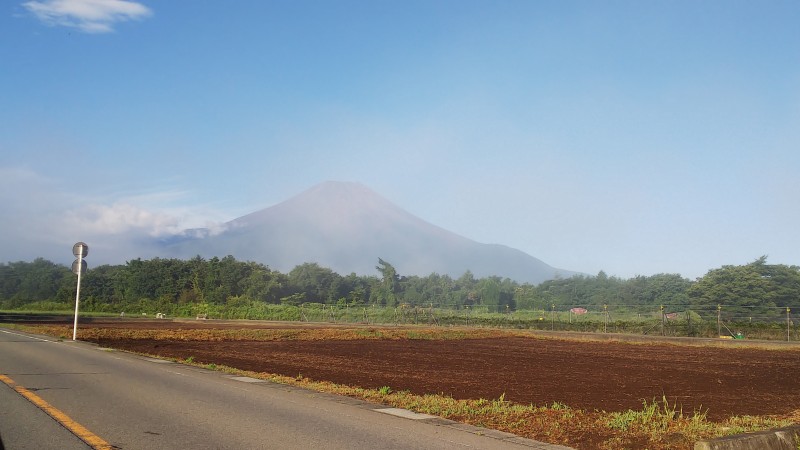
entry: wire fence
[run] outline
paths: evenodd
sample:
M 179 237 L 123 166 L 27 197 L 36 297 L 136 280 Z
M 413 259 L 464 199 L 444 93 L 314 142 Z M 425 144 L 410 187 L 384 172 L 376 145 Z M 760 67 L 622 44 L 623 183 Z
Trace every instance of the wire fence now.
M 741 339 L 800 340 L 800 307 L 744 307 L 732 305 L 718 305 L 714 307 L 688 307 L 684 305 L 604 305 L 600 307 L 588 307 L 576 305 L 558 306 L 553 305 L 550 309 L 513 310 L 505 305 L 486 305 L 455 307 L 401 305 L 394 307 L 376 305 L 356 306 L 344 305 L 304 304 L 299 306 L 300 313 L 298 320 L 312 322 L 450 326 L 477 326 L 540 330 L 638 334 L 660 336 L 710 337 L 730 339 Z
M 179 305 L 169 302 L 140 300 L 135 302 L 94 311 L 101 313 L 114 313 L 129 317 L 204 317 L 210 319 L 243 319 L 343 323 L 448 326 L 466 326 L 601 333 L 622 333 L 659 336 L 753 339 L 800 341 L 800 304 L 787 307 L 775 307 L 724 305 L 695 306 L 677 305 L 632 305 L 628 304 L 584 305 L 549 305 L 531 309 L 515 309 L 507 304 L 457 305 L 409 305 L 386 306 L 375 304 L 337 304 L 305 303 L 297 305 L 283 304 L 272 304 L 251 300 L 245 300 L 227 304 L 197 303 Z

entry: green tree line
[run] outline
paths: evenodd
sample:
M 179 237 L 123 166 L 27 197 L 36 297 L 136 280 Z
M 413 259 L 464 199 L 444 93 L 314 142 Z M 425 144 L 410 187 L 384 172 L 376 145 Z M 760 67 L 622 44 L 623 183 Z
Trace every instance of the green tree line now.
M 713 311 L 720 304 L 752 314 L 778 314 L 781 309 L 800 305 L 800 267 L 767 263 L 765 256 L 745 265 L 727 265 L 710 271 L 701 278 L 690 280 L 676 274 L 660 274 L 623 279 L 607 275 L 602 271 L 594 276 L 581 275 L 550 280 L 534 285 L 494 276 L 476 279 L 470 271 L 457 278 L 434 273 L 426 276 L 402 276 L 390 262 L 379 258 L 375 275 L 342 275 L 315 263 L 300 264 L 285 275 L 260 263 L 239 261 L 232 257 L 204 259 L 199 256 L 188 260 L 168 259 L 132 260 L 123 265 L 103 265 L 90 270 L 82 277 L 81 302 L 85 310 L 103 312 L 135 310 L 137 305 L 154 305 L 166 311 L 196 311 L 196 305 L 220 305 L 234 307 L 245 305 L 300 305 L 309 303 L 342 306 L 372 305 L 433 307 L 459 309 L 480 307 L 489 312 L 511 312 L 520 310 L 563 311 L 572 307 L 602 308 L 605 304 L 618 307 L 651 309 L 666 305 L 669 310 L 691 309 Z M 67 267 L 39 258 L 31 262 L 0 263 L 0 309 L 63 309 L 75 301 L 75 276 Z

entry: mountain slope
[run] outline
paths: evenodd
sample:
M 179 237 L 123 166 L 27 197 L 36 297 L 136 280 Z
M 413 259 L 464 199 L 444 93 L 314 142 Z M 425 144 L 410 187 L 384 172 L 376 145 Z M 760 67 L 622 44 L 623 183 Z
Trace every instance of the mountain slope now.
M 258 261 L 285 272 L 304 262 L 316 262 L 341 274 L 376 274 L 375 266 L 379 257 L 393 264 L 401 275 L 427 275 L 434 272 L 458 277 L 468 270 L 478 277 L 497 275 L 523 282 L 537 283 L 558 276 L 571 276 L 573 272 L 558 270 L 531 256 L 506 246 L 478 243 L 426 222 L 403 210 L 359 183 L 324 182 L 282 203 L 227 222 L 225 231 L 214 236 L 200 229 L 188 234 L 193 236 L 164 246 L 164 251 L 171 256 L 188 258 L 199 254 L 204 257 L 232 255 L 238 259 Z

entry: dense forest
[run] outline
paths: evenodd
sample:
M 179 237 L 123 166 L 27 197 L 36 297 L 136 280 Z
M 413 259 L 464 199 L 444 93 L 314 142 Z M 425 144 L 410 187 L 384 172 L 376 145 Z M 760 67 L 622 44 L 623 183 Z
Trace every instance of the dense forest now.
M 88 270 L 81 280 L 81 302 L 83 310 L 102 312 L 140 311 L 157 309 L 174 314 L 191 315 L 201 305 L 232 307 L 244 305 L 308 305 L 421 307 L 480 310 L 499 313 L 529 310 L 564 311 L 577 306 L 597 310 L 610 307 L 626 308 L 631 311 L 661 309 L 681 311 L 690 309 L 711 314 L 721 305 L 744 315 L 778 316 L 787 308 L 800 308 L 800 267 L 768 264 L 765 256 L 741 266 L 727 265 L 710 271 L 698 280 L 690 280 L 675 274 L 661 274 L 623 279 L 608 276 L 602 271 L 595 276 L 580 276 L 550 280 L 537 285 L 521 284 L 507 278 L 491 277 L 476 279 L 469 271 L 457 279 L 434 273 L 424 277 L 400 275 L 390 262 L 379 259 L 374 276 L 341 275 L 314 263 L 301 264 L 286 274 L 275 271 L 262 264 L 238 261 L 232 257 L 204 259 L 199 256 L 189 260 L 168 259 L 132 260 L 123 265 L 104 265 Z M 67 309 L 74 304 L 76 277 L 67 267 L 40 258 L 30 262 L 13 262 L 0 265 L 0 309 L 19 309 L 46 310 Z

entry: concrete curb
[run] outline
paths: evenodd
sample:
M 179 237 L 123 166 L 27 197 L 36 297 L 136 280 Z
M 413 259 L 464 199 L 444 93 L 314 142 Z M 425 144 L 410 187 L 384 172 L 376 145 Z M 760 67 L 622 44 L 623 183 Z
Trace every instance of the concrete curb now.
M 741 434 L 706 440 L 702 440 L 695 443 L 694 450 L 797 450 L 800 443 L 800 425 L 794 425 L 788 427 L 760 432 Z

